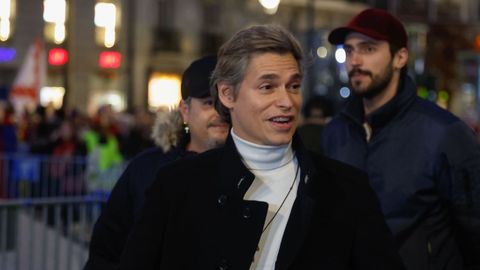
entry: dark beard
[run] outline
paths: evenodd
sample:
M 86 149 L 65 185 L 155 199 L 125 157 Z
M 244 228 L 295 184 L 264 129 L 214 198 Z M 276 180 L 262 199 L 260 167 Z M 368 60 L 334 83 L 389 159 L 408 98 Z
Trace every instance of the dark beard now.
M 371 99 L 377 96 L 385 91 L 393 76 L 393 68 L 390 62 L 385 69 L 383 73 L 375 77 L 371 73 L 371 72 L 355 68 L 349 72 L 349 77 L 351 77 L 353 73 L 358 72 L 369 76 L 372 80 L 370 85 L 363 91 L 358 91 L 350 79 L 349 82 L 350 86 L 354 93 L 355 93 L 366 99 Z

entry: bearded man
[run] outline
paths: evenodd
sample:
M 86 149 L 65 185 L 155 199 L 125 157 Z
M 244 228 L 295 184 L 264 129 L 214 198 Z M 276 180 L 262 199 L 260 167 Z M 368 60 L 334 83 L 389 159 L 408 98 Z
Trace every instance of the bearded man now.
M 410 270 L 426 269 L 445 270 L 480 269 L 480 170 L 480 146 L 472 131 L 459 119 L 447 111 L 430 102 L 417 97 L 415 84 L 405 72 L 408 56 L 406 31 L 400 21 L 385 11 L 378 9 L 368 9 L 355 16 L 346 27 L 337 28 L 330 33 L 329 40 L 334 45 L 343 44 L 346 54 L 346 66 L 353 97 L 340 114 L 328 124 L 323 134 L 323 148 L 327 156 L 367 171 L 371 185 L 378 195 L 386 221 L 394 235 L 406 268 Z

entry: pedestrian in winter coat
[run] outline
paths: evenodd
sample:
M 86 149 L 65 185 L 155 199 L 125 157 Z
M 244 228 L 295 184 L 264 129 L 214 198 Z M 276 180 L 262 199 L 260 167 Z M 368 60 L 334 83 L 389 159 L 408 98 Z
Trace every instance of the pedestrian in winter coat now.
M 177 111 L 160 110 L 157 115 L 152 135 L 155 142 L 159 147 L 146 150 L 133 159 L 119 179 L 111 193 L 107 203 L 95 225 L 90 245 L 89 259 L 85 267 L 86 270 L 100 269 L 105 270 L 118 268 L 120 259 L 125 243 L 134 223 L 138 219 L 140 210 L 144 203 L 145 191 L 152 183 L 158 170 L 167 164 L 179 159 L 214 148 L 224 143 L 228 132 L 229 125 L 223 121 L 213 107 L 212 99 L 210 95 L 209 86 L 210 75 L 216 65 L 216 56 L 207 56 L 193 62 L 185 71 L 182 78 L 182 100 Z
M 121 262 L 121 269 L 303 269 L 403 269 L 402 265 L 380 210 L 378 202 L 368 183 L 364 173 L 345 164 L 308 153 L 294 134 L 298 123 L 301 104 L 302 52 L 298 43 L 290 33 L 278 26 L 265 25 L 247 28 L 238 32 L 220 48 L 217 65 L 212 77 L 212 94 L 218 112 L 233 125 L 224 147 L 214 149 L 193 157 L 169 164 L 160 170 L 154 183 L 148 190 L 144 207 L 129 237 Z
M 354 95 L 342 112 L 327 125 L 323 135 L 323 148 L 327 156 L 352 165 L 367 172 L 372 186 L 379 198 L 386 221 L 394 235 L 406 268 L 410 270 L 428 269 L 433 270 L 447 270 L 480 269 L 480 146 L 472 131 L 459 119 L 447 111 L 428 101 L 419 98 L 416 94 L 416 86 L 405 72 L 408 56 L 406 32 L 401 22 L 385 11 L 377 9 L 367 9 L 352 19 L 346 27 L 337 28 L 330 33 L 329 40 L 333 45 L 343 44 L 346 54 L 346 66 L 352 91 Z

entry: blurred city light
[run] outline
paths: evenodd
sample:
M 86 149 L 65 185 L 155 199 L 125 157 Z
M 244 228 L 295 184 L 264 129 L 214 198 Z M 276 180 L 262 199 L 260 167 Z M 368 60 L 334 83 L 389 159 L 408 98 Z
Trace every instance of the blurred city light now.
M 414 67 L 416 74 L 423 74 L 424 72 L 425 66 L 424 59 L 420 59 L 420 58 L 415 60 Z
M 107 104 L 112 105 L 114 111 L 120 112 L 125 109 L 125 101 L 123 97 L 119 91 L 114 89 L 105 91 L 106 90 L 94 89 L 91 97 L 89 103 L 87 111 L 92 115 L 97 111 L 99 107 Z
M 51 65 L 58 66 L 66 64 L 68 60 L 68 53 L 65 49 L 61 48 L 54 48 L 48 51 L 48 63 Z
M 170 110 L 177 106 L 181 98 L 181 81 L 180 76 L 174 74 L 154 73 L 151 77 L 148 86 L 148 104 L 151 109 L 156 109 L 160 107 L 168 107 Z
M 0 19 L 10 19 L 11 5 L 11 0 L 0 0 Z
M 259 0 L 260 4 L 266 9 L 273 9 L 277 7 L 278 7 L 278 6 L 280 2 L 280 0 Z
M 317 49 L 317 53 L 318 57 L 322 58 L 326 58 L 328 54 L 328 51 L 326 47 L 322 46 Z
M 349 88 L 347 87 L 342 87 L 339 92 L 341 97 L 344 98 L 348 98 L 350 96 L 351 92 Z
M 276 13 L 277 12 L 280 1 L 281 0 L 259 0 L 259 2 L 262 6 L 264 9 L 265 13 L 272 15 Z
M 339 74 L 339 78 L 342 83 L 348 83 L 349 79 L 348 73 L 346 69 L 345 68 L 341 68 Z
M 114 29 L 106 28 L 105 31 L 104 43 L 105 47 L 110 48 L 114 46 L 115 42 L 115 31 Z
M 116 22 L 116 8 L 114 4 L 112 3 L 97 3 L 95 6 L 95 11 L 94 22 L 97 27 L 111 28 L 115 28 Z
M 103 43 L 105 47 L 110 48 L 114 46 L 116 37 L 115 33 L 116 23 L 116 7 L 114 3 L 108 3 L 100 2 L 95 5 L 95 11 L 94 22 L 96 26 L 104 28 Z
M 0 41 L 6 41 L 10 36 L 10 21 L 7 19 L 0 19 Z
M 344 49 L 342 48 L 344 47 L 342 47 L 338 48 L 335 52 L 335 58 L 338 63 L 344 63 L 346 59 L 346 54 Z
M 16 56 L 16 51 L 14 48 L 10 48 L 0 47 L 0 63 L 5 62 L 10 62 L 14 60 Z
M 65 92 L 65 88 L 63 87 L 42 87 L 40 91 L 40 104 L 45 107 L 51 103 L 53 104 L 54 108 L 59 109 L 62 107 L 63 99 Z
M 0 41 L 6 41 L 10 36 L 10 31 L 11 33 L 10 27 L 11 7 L 11 0 L 0 0 Z
M 422 98 L 425 99 L 429 98 L 428 97 L 428 91 L 426 87 L 422 86 L 421 86 L 417 88 L 417 95 Z
M 43 17 L 46 22 L 48 22 L 58 24 L 64 24 L 66 20 L 66 1 L 64 0 L 44 0 L 44 10 Z
M 56 44 L 60 44 L 64 42 L 66 35 L 65 29 L 66 15 L 66 0 L 44 0 L 44 10 L 43 15 L 44 21 L 48 23 L 53 24 L 53 34 L 47 35 L 48 36 L 53 37 L 53 42 Z M 51 29 L 47 24 L 45 29 Z
M 63 24 L 55 24 L 54 31 L 54 43 L 57 44 L 61 44 L 65 39 L 65 25 Z
M 112 51 L 104 51 L 106 52 L 101 52 L 99 56 L 99 66 L 102 68 L 119 68 L 121 64 L 121 53 Z
M 122 98 L 118 93 L 110 92 L 112 93 L 107 93 L 105 96 L 106 103 L 110 104 L 118 111 L 120 111 L 124 109 L 124 103 Z

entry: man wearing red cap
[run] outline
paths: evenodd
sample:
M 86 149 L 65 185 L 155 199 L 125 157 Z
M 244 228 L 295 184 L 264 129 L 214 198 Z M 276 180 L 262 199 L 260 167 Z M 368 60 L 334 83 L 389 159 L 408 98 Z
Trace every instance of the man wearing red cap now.
M 330 33 L 329 40 L 334 45 L 343 44 L 346 54 L 346 64 L 350 86 L 354 95 L 344 109 L 326 128 L 323 135 L 323 147 L 326 155 L 365 170 L 369 175 L 371 185 L 379 197 L 387 223 L 394 234 L 406 268 L 410 270 L 429 269 L 447 270 L 480 269 L 480 146 L 473 133 L 460 119 L 432 103 L 416 96 L 416 87 L 405 71 L 408 58 L 407 35 L 403 25 L 394 17 L 381 9 L 367 9 L 352 19 L 346 27 L 337 28 Z

